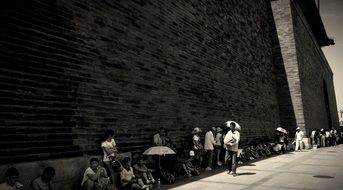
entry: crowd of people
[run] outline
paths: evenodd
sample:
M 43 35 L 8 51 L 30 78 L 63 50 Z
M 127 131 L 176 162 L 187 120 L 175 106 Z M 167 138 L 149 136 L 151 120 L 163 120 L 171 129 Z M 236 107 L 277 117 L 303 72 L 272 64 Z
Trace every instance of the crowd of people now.
M 289 150 L 288 143 L 288 133 L 282 130 L 276 131 L 274 139 L 270 140 L 267 137 L 254 139 L 247 143 L 240 143 L 240 126 L 235 122 L 228 122 L 223 126 L 209 127 L 206 131 L 204 137 L 201 129 L 197 127 L 193 129 L 192 133 L 191 146 L 184 146 L 177 148 L 169 135 L 167 129 L 161 127 L 157 133 L 152 137 L 152 146 L 165 146 L 175 151 L 176 155 L 165 156 L 157 162 L 157 156 L 146 156 L 138 153 L 133 156 L 120 159 L 118 156 L 118 149 L 114 137 L 114 130 L 106 130 L 101 143 L 102 154 L 102 162 L 96 157 L 90 159 L 89 164 L 84 173 L 82 178 L 81 185 L 82 189 L 89 190 L 141 189 L 150 189 L 157 183 L 174 183 L 177 176 L 184 175 L 188 177 L 197 176 L 203 171 L 210 171 L 215 167 L 221 167 L 226 165 L 229 174 L 233 176 L 237 176 L 236 169 L 238 164 L 265 157 L 268 157 L 274 154 L 281 154 Z M 1 190 L 27 189 L 38 190 L 55 190 L 52 180 L 56 173 L 54 168 L 50 167 L 45 168 L 41 176 L 32 181 L 30 187 L 26 187 L 18 181 L 19 173 L 17 169 L 13 167 L 6 170 L 6 181 L 0 185 Z M 341 142 L 343 133 L 333 129 L 329 131 L 322 130 L 313 130 L 310 135 L 312 145 L 320 147 L 333 146 Z M 294 142 L 296 151 L 302 151 L 303 132 L 297 127 Z

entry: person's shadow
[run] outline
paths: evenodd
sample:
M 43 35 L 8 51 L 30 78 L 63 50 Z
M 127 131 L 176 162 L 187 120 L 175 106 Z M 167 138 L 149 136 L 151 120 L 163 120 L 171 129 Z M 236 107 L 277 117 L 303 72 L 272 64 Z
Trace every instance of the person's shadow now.
M 254 175 L 257 173 L 253 172 L 244 172 L 242 173 L 237 173 L 237 176 L 246 175 Z

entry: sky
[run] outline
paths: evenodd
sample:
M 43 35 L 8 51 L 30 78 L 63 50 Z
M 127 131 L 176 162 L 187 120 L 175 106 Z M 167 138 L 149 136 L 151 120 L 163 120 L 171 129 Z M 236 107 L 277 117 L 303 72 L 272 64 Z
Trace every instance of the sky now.
M 334 82 L 335 89 L 336 95 L 337 106 L 338 110 L 343 109 L 343 0 L 320 0 L 320 13 L 327 33 L 329 37 L 334 39 L 336 45 L 332 46 L 323 47 L 322 49 L 331 68 L 333 72 Z

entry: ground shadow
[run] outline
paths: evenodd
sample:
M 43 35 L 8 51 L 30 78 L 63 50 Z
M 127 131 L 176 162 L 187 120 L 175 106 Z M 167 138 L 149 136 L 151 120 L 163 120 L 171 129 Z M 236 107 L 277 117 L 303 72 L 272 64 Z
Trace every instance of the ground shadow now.
M 245 166 L 256 166 L 256 164 L 250 163 L 246 164 L 243 165 Z
M 246 175 L 254 175 L 257 173 L 253 172 L 245 172 L 243 173 L 237 173 L 237 176 Z

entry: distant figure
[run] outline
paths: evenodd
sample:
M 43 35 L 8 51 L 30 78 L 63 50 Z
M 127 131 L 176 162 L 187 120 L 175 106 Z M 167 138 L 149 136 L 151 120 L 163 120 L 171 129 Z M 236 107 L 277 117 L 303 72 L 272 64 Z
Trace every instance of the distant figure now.
M 89 167 L 85 170 L 81 184 L 82 188 L 85 190 L 92 190 L 96 189 L 103 190 L 109 190 L 113 187 L 110 182 L 108 175 L 104 167 L 99 166 L 99 160 L 96 158 L 91 158 L 90 163 L 90 167 Z
M 325 132 L 323 128 L 320 130 L 320 145 L 321 147 L 325 147 L 326 145 L 326 139 L 325 135 L 326 137 Z
M 295 141 L 296 145 L 295 146 L 295 151 L 300 151 L 298 150 L 302 151 L 303 147 L 302 146 L 302 142 L 304 134 L 303 133 L 300 129 L 299 127 L 296 128 Z
M 103 151 L 103 162 L 109 176 L 113 185 L 116 187 L 116 185 L 118 181 L 118 175 L 117 171 L 114 171 L 114 169 L 112 166 L 112 160 L 113 162 L 116 158 L 118 150 L 117 152 L 117 149 L 116 144 L 113 138 L 114 136 L 114 131 L 112 130 L 106 130 L 104 136 L 102 140 L 101 147 Z
M 228 170 L 229 170 L 228 174 L 235 176 L 238 174 L 236 174 L 237 160 L 238 146 L 240 139 L 240 134 L 236 129 L 236 123 L 232 122 L 229 125 L 231 130 L 227 133 L 224 140 L 224 145 L 225 143 L 227 151 L 226 154 L 225 159 L 228 165 Z
M 56 173 L 54 168 L 52 167 L 46 167 L 43 172 L 42 175 L 34 180 L 33 179 L 32 185 L 32 189 L 35 190 L 55 190 L 55 188 L 53 184 L 52 185 L 52 180 L 54 177 Z
M 220 155 L 221 156 L 222 143 L 223 139 L 222 131 L 223 131 L 221 127 L 217 127 L 216 129 L 215 142 L 215 146 L 217 161 L 217 165 L 220 166 L 222 165 L 221 159 Z
M 192 132 L 193 136 L 193 147 L 195 154 L 195 159 L 198 160 L 198 167 L 200 168 L 202 167 L 203 155 L 204 150 L 203 146 L 201 142 L 200 136 L 201 130 L 201 129 L 197 127 L 195 128 L 194 128 Z
M 13 167 L 12 167 L 8 169 L 5 174 L 6 178 L 6 181 L 0 184 L 0 190 L 25 190 L 28 189 L 24 187 L 24 185 L 19 182 L 18 181 L 19 177 L 19 173 L 17 169 Z
M 165 140 L 166 131 L 164 127 L 160 127 L 159 130 L 159 132 L 154 135 L 153 138 L 153 146 L 165 146 L 166 144 L 166 138 Z
M 213 127 L 206 132 L 205 137 L 204 149 L 205 149 L 207 156 L 207 165 L 206 169 L 207 171 L 211 171 L 212 169 L 213 158 L 214 150 L 214 146 L 215 142 L 214 135 L 216 131 L 216 129 L 217 128 Z

